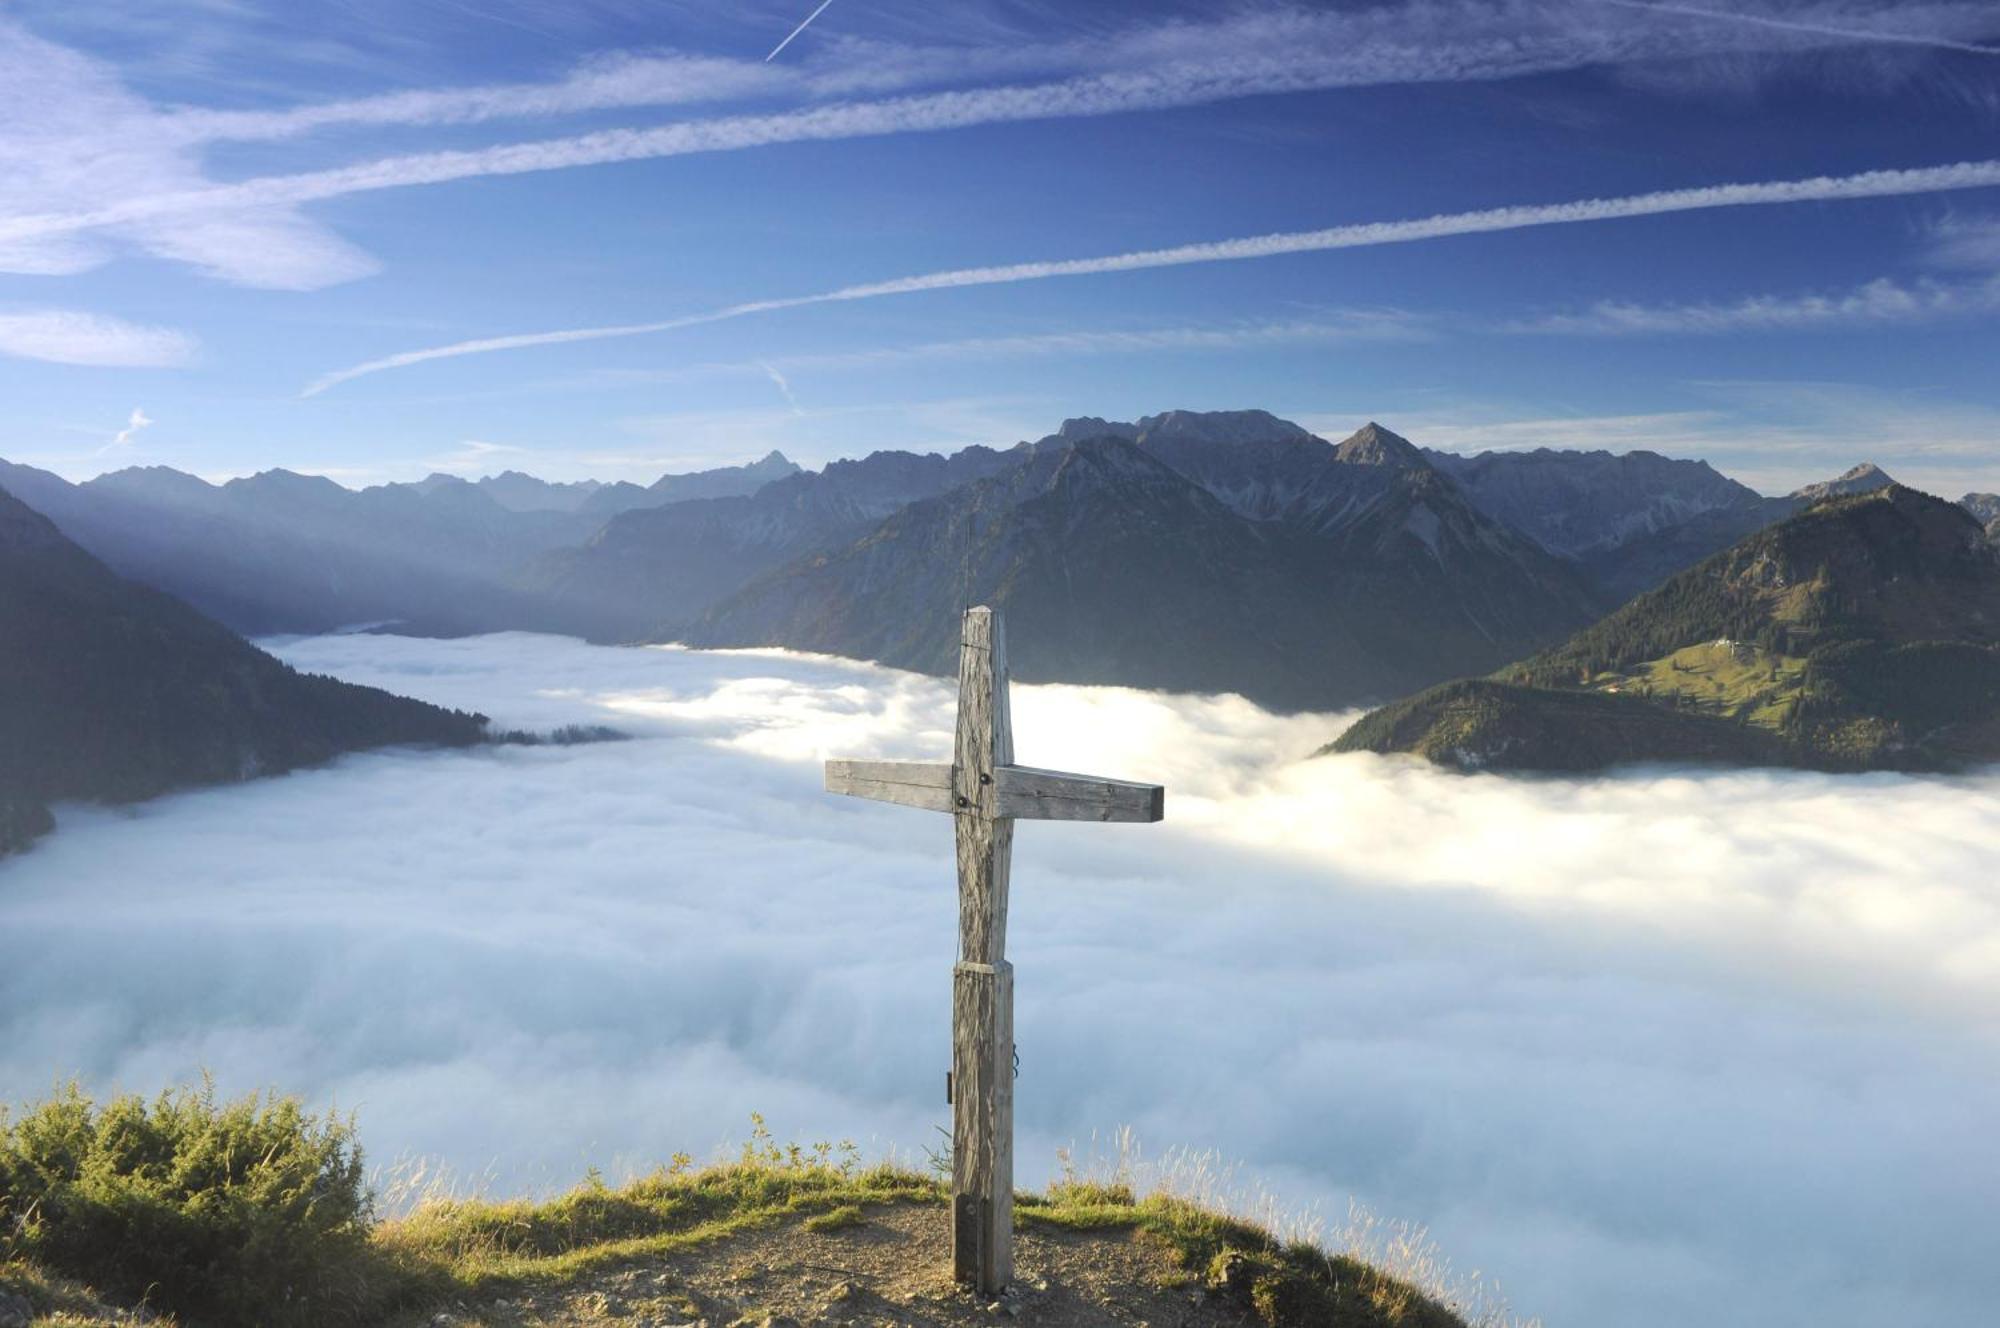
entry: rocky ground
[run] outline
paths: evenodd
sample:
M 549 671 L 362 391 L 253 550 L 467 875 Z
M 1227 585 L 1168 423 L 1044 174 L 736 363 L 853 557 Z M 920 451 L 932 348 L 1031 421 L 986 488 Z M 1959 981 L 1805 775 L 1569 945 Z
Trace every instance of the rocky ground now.
M 998 1299 L 975 1296 L 952 1283 L 945 1211 L 936 1205 L 884 1204 L 865 1209 L 859 1222 L 819 1231 L 798 1223 L 743 1234 L 695 1250 L 587 1277 L 559 1290 L 464 1306 L 432 1317 L 434 1328 L 580 1328 L 601 1325 L 659 1328 L 940 1328 L 1019 1323 L 1064 1328 L 1240 1328 L 1255 1321 L 1249 1310 L 1191 1280 L 1160 1244 L 1134 1231 L 1025 1230 L 1016 1239 L 1016 1285 Z

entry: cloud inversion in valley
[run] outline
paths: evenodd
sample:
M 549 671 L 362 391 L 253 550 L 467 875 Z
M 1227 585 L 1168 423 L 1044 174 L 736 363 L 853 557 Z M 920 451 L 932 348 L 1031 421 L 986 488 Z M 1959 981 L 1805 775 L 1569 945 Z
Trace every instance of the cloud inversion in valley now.
M 1715 1317 L 1774 1325 L 1974 1321 L 2000 1290 L 1986 1231 L 1999 1174 L 2000 1055 L 1990 1030 L 2000 994 L 2000 781 L 1654 771 L 1594 782 L 1471 779 L 1369 758 L 1302 761 L 1342 720 L 1272 716 L 1240 701 L 1069 687 L 1016 687 L 1017 746 L 1025 762 L 1165 782 L 1169 820 L 1154 827 L 1026 825 L 1018 835 L 1010 950 L 1019 972 L 1021 1182 L 1045 1180 L 1060 1145 L 1126 1124 L 1151 1148 L 1212 1148 L 1291 1201 L 1340 1213 L 1351 1194 L 1381 1213 L 1428 1223 L 1455 1262 L 1499 1278 L 1517 1309 L 1557 1325 L 1682 1325 Z M 374 1162 L 421 1154 L 500 1191 L 567 1186 L 593 1163 L 616 1175 L 742 1136 L 755 1109 L 782 1134 L 919 1149 L 942 1121 L 954 915 L 948 820 L 821 793 L 818 758 L 830 754 L 936 758 L 950 746 L 947 684 L 839 660 L 603 648 L 517 634 L 456 642 L 337 636 L 282 646 L 300 666 L 492 713 L 503 726 L 615 723 L 636 740 L 596 746 L 360 756 L 332 768 L 115 811 L 68 809 L 54 838 L 0 867 L 0 1098 L 37 1096 L 61 1075 L 145 1092 L 211 1067 L 230 1092 L 271 1085 L 356 1111 Z

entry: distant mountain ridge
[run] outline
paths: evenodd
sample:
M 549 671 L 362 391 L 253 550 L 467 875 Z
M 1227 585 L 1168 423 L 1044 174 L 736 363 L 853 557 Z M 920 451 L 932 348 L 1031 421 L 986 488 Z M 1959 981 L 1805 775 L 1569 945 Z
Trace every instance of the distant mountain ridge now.
M 230 782 L 325 761 L 342 752 L 392 744 L 467 745 L 483 738 L 485 719 L 291 669 L 166 594 L 122 579 L 63 535 L 51 521 L 0 489 L 0 735 L 0 855 L 18 849 L 51 827 L 48 803 L 72 799 L 125 802 L 192 785 Z
M 446 635 L 514 628 L 556 630 L 566 625 L 565 613 L 521 585 L 521 571 L 543 554 L 582 543 L 622 508 L 665 505 L 697 496 L 747 493 L 799 469 L 775 451 L 755 463 L 687 475 L 668 475 L 631 495 L 611 495 L 604 485 L 555 486 L 514 471 L 475 482 L 452 476 L 352 490 L 323 477 L 275 469 L 216 485 L 165 467 L 128 468 L 75 485 L 46 472 L 0 461 L 0 486 L 6 486 L 117 571 L 175 595 L 237 630 L 253 635 L 320 632 L 361 623 L 396 622 L 406 631 Z
M 1588 770 L 1626 761 L 1691 760 L 1833 769 L 1953 769 L 2000 758 L 2000 552 L 1966 508 L 1899 486 L 1865 488 L 1873 476 L 1858 476 L 1857 492 L 1838 492 L 1677 576 L 1561 645 L 1483 678 L 1451 683 L 1367 715 L 1332 745 L 1338 751 L 1410 752 L 1465 769 Z

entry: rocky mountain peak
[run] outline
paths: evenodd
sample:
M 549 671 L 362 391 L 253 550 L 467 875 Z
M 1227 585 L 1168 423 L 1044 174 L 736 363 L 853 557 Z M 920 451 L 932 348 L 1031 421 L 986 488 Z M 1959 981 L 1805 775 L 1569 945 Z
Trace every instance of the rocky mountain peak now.
M 1805 486 L 1793 492 L 1789 497 L 1805 504 L 1817 503 L 1832 497 L 1866 493 L 1892 486 L 1896 483 L 1889 475 L 1872 462 L 1864 462 L 1853 467 L 1834 479 Z
M 1311 439 L 1313 435 L 1299 425 L 1258 409 L 1223 411 L 1172 410 L 1140 418 L 1137 422 L 1110 421 L 1097 417 L 1067 418 L 1056 432 L 1041 441 L 1047 444 L 1059 444 L 1099 437 L 1115 437 L 1145 445 L 1180 443 L 1230 445 Z
M 1131 423 L 1109 421 L 1100 417 L 1076 417 L 1064 420 L 1058 430 L 1046 440 L 1065 443 L 1106 436 L 1135 440 L 1139 433 L 1139 426 Z
M 1420 450 L 1408 440 L 1371 420 L 1340 444 L 1335 454 L 1337 460 L 1349 464 L 1386 466 L 1414 470 L 1428 470 L 1432 467 Z

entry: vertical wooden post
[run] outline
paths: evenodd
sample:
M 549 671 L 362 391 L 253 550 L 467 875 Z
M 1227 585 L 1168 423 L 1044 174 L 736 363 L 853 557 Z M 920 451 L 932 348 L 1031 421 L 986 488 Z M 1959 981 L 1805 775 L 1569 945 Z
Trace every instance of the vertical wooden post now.
M 988 1295 L 1002 1291 L 1012 1276 L 1013 976 L 1004 952 L 1013 821 L 997 815 L 996 767 L 1013 764 L 1004 637 L 993 612 L 977 606 L 964 615 L 953 779 L 960 907 L 960 956 L 953 982 L 954 1156 L 952 1199 L 954 1276 Z
M 826 762 L 826 788 L 834 792 L 954 814 L 959 890 L 959 958 L 953 978 L 953 1056 L 947 1091 L 953 1106 L 952 1244 L 954 1276 L 988 1295 L 1002 1291 L 1012 1278 L 1013 971 L 1005 956 L 1012 837 L 1015 818 L 1110 822 L 1157 822 L 1163 817 L 1164 791 L 1160 786 L 1014 766 L 1005 644 L 997 616 L 987 607 L 968 608 L 962 620 L 958 710 L 953 763 L 836 759 Z

